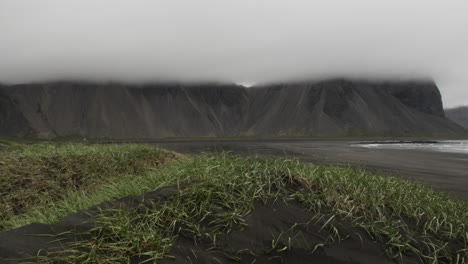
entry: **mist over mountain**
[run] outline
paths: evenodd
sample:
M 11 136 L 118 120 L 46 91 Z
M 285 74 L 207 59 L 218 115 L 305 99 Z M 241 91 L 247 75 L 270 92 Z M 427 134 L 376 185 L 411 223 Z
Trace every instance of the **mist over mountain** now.
M 463 107 L 459 107 L 447 109 L 445 111 L 447 118 L 468 129 L 468 106 L 461 106 Z
M 0 86 L 0 135 L 13 136 L 35 136 L 45 138 L 72 136 L 102 138 L 227 137 L 336 136 L 417 136 L 458 135 L 466 132 L 462 127 L 445 118 L 440 93 L 433 81 L 422 81 L 391 82 L 387 81 L 362 81 L 341 79 L 312 82 L 295 82 L 247 88 L 233 84 L 195 84 L 157 83 L 141 85 L 118 83 L 61 82 Z
M 174 80 L 183 81 L 217 80 L 222 82 L 254 84 L 312 78 L 316 79 L 369 77 L 394 80 L 429 76 L 435 80 L 443 95 L 443 103 L 448 107 L 468 104 L 467 76 L 465 71 L 468 67 L 467 1 L 453 0 L 437 1 L 419 0 L 407 1 L 403 0 L 383 1 L 363 0 L 343 1 L 337 0 L 315 1 L 292 0 L 286 1 L 252 0 L 221 1 L 217 0 L 174 1 L 120 0 L 72 0 L 68 1 L 46 0 L 37 1 L 19 0 L 1 0 L 0 5 L 0 82 L 14 84 L 65 79 L 84 80 L 113 80 L 123 82 Z

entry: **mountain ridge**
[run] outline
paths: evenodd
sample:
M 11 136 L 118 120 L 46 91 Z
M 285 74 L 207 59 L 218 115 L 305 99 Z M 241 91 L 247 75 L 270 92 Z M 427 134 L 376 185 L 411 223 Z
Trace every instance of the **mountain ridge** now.
M 13 136 L 30 135 L 45 138 L 67 136 L 121 138 L 211 137 L 343 136 L 421 136 L 454 135 L 466 133 L 464 129 L 445 118 L 440 92 L 433 81 L 358 81 L 337 78 L 331 80 L 312 82 L 297 82 L 256 86 L 248 88 L 233 84 L 200 83 L 194 84 L 173 83 L 131 84 L 116 83 L 58 82 L 0 86 L 0 118 L 0 135 Z
M 445 111 L 447 118 L 464 127 L 468 129 L 468 106 L 461 106 L 459 107 L 445 109 Z

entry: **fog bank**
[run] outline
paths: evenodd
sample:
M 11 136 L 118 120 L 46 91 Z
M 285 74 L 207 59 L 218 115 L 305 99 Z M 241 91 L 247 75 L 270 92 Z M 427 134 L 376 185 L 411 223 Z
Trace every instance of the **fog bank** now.
M 4 0 L 0 2 L 0 82 L 15 83 L 63 79 L 105 80 L 143 82 L 156 80 L 217 81 L 249 84 L 299 79 L 339 77 L 400 79 L 432 77 L 440 87 L 446 107 L 468 104 L 468 49 L 468 15 L 468 1 L 370 1 L 221 1 L 217 0 L 187 1 L 130 1 L 108 0 L 97 1 L 45 0 L 40 1 Z

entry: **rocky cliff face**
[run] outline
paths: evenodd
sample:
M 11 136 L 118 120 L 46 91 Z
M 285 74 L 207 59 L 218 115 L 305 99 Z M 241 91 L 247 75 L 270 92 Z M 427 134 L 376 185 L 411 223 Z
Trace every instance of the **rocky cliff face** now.
M 468 129 L 468 106 L 462 106 L 464 107 L 459 107 L 450 109 L 446 109 L 445 111 L 447 118 Z
M 459 127 L 445 119 L 439 90 L 434 83 L 424 82 L 411 82 L 401 83 L 352 81 L 342 80 L 333 80 L 316 83 L 307 83 L 287 84 L 251 89 L 253 101 L 250 108 L 250 121 L 247 127 L 250 134 L 256 134 L 267 135 L 271 133 L 278 135 L 306 135 L 329 136 L 364 135 L 431 135 L 456 133 L 460 131 Z
M 19 136 L 29 134 L 41 137 L 72 136 L 118 138 L 211 137 L 268 136 L 349 136 L 370 135 L 393 136 L 428 135 L 451 135 L 465 132 L 462 128 L 445 118 L 439 91 L 433 82 L 386 83 L 354 81 L 339 79 L 312 83 L 281 84 L 250 88 L 234 85 L 201 84 L 195 85 L 162 84 L 142 85 L 104 84 L 62 82 L 42 84 L 31 84 L 0 87 L 0 135 Z
M 19 136 L 24 136 L 30 133 L 30 127 L 27 121 L 23 115 L 19 110 L 16 105 L 14 101 L 7 95 L 3 91 L 4 87 L 0 86 L 0 135 Z

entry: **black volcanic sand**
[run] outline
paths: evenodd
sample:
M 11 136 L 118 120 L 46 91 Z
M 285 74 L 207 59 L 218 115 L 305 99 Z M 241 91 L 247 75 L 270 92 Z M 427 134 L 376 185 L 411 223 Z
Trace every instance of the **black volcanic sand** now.
M 335 241 L 330 245 L 314 247 L 318 244 L 324 243 L 330 235 L 328 231 L 315 221 L 310 221 L 315 215 L 304 209 L 300 203 L 293 201 L 269 200 L 265 202 L 255 201 L 254 210 L 247 216 L 246 221 L 247 226 L 217 238 L 217 247 L 213 248 L 209 241 L 202 238 L 195 241 L 191 234 L 178 233 L 178 238 L 170 253 L 174 258 L 163 260 L 159 263 L 252 263 L 256 259 L 256 263 L 334 263 L 338 264 L 351 263 L 394 263 L 385 256 L 382 245 L 372 241 L 365 232 L 346 223 L 338 223 L 339 229 L 351 235 L 339 242 Z M 128 211 L 143 203 L 148 205 L 152 202 L 161 202 L 178 193 L 177 187 L 173 186 L 154 191 L 141 196 L 130 196 L 114 201 L 106 202 L 82 212 L 73 214 L 64 218 L 59 222 L 50 226 L 45 224 L 33 224 L 12 230 L 0 232 L 0 259 L 2 264 L 25 263 L 28 257 L 36 256 L 41 248 L 40 255 L 46 254 L 44 250 L 54 251 L 62 249 L 66 241 L 72 241 L 76 239 L 86 239 L 87 235 L 80 237 L 70 235 L 52 236 L 69 230 L 74 230 L 78 233 L 89 230 L 92 226 L 90 222 L 92 216 L 98 212 L 97 207 L 104 208 L 122 208 Z M 407 258 L 404 263 L 418 263 L 416 259 Z M 138 263 L 145 260 L 144 258 L 132 259 L 131 263 Z M 272 246 L 272 239 L 279 241 L 276 246 Z M 200 229 L 209 228 L 206 222 Z M 240 256 L 242 260 L 235 260 L 234 255 Z M 295 238 L 289 243 L 288 237 Z
M 254 210 L 248 217 L 246 221 L 247 226 L 242 230 L 236 231 L 219 238 L 220 244 L 219 248 L 209 250 L 212 245 L 203 241 L 194 243 L 191 236 L 180 236 L 170 253 L 176 258 L 161 261 L 165 264 L 176 263 L 243 263 L 247 264 L 254 263 L 295 263 L 299 264 L 314 263 L 370 263 L 393 263 L 385 255 L 382 245 L 375 243 L 361 230 L 354 228 L 347 230 L 352 236 L 344 240 L 325 247 L 320 247 L 312 254 L 315 245 L 325 242 L 330 234 L 318 224 L 308 223 L 314 215 L 303 209 L 299 203 L 278 201 L 274 202 L 270 200 L 266 204 L 256 201 Z M 272 246 L 272 239 L 279 238 L 280 242 L 273 250 Z M 236 261 L 228 256 L 232 254 L 243 259 Z M 295 238 L 288 245 L 288 237 Z M 291 229 L 297 222 L 301 224 Z
M 464 200 L 468 200 L 468 154 L 409 150 L 385 149 L 373 149 L 351 146 L 363 142 L 361 141 L 337 140 L 333 141 L 329 140 L 234 140 L 232 141 L 195 141 L 159 142 L 147 143 L 184 153 L 195 153 L 215 151 L 231 151 L 236 153 L 278 157 L 287 155 L 296 157 L 305 162 L 311 162 L 319 164 L 330 164 L 342 166 L 355 166 L 382 171 L 397 176 L 412 179 L 429 185 L 434 188 L 451 194 Z

